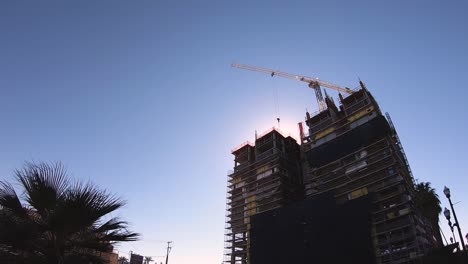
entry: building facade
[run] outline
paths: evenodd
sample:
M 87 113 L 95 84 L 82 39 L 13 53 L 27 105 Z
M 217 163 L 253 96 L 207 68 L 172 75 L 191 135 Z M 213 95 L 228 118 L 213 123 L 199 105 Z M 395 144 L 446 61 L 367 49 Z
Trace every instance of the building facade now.
M 130 259 L 130 264 L 142 264 L 144 259 L 144 257 L 140 255 L 132 253 L 131 252 Z
M 233 171 L 228 176 L 226 233 L 225 238 L 225 263 L 236 264 L 249 264 L 250 245 L 249 234 L 251 228 L 250 219 L 253 215 L 289 205 L 301 199 L 312 199 L 324 194 L 332 194 L 337 203 L 343 203 L 370 194 L 372 198 L 371 227 L 369 234 L 372 240 L 375 263 L 413 263 L 426 254 L 431 247 L 436 243 L 429 222 L 418 213 L 414 205 L 415 183 L 407 159 L 397 133 L 389 117 L 383 115 L 377 102 L 361 81 L 361 88 L 344 98 L 340 93 L 338 106 L 329 96 L 325 98 L 327 109 L 312 115 L 306 113 L 306 122 L 308 133 L 301 132 L 300 146 L 292 137 L 285 137 L 278 131 L 274 129 L 257 138 L 255 144 L 245 143 L 232 151 L 235 163 Z
M 390 119 L 381 114 L 380 107 L 362 82 L 361 89 L 345 98 L 340 95 L 340 104 L 338 108 L 330 98 L 326 98 L 327 109 L 311 117 L 307 112 L 306 121 L 309 132 L 303 139 L 301 146 L 303 175 L 306 197 L 312 198 L 323 193 L 332 192 L 338 202 L 342 203 L 373 192 L 372 228 L 371 233 L 377 263 L 411 263 L 426 253 L 433 245 L 433 238 L 429 223 L 417 212 L 413 201 L 415 193 L 413 177 L 406 156 Z
M 227 216 L 225 238 L 225 262 L 235 264 L 247 264 L 249 257 L 249 246 L 250 219 L 253 215 L 283 206 L 302 198 L 302 181 L 299 158 L 299 146 L 294 138 L 283 136 L 278 130 L 273 129 L 255 139 L 255 144 L 246 143 L 231 152 L 235 158 L 234 170 L 228 176 Z

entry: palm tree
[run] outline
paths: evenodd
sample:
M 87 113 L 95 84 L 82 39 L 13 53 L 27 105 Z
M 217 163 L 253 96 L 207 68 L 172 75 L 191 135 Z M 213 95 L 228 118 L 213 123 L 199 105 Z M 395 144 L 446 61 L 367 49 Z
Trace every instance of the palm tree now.
M 422 182 L 417 184 L 415 189 L 416 191 L 415 199 L 415 203 L 417 208 L 425 218 L 427 218 L 431 225 L 435 237 L 437 241 L 438 245 L 442 245 L 442 238 L 439 225 L 439 216 L 442 210 L 440 205 L 441 203 L 435 189 L 431 187 L 429 182 Z
M 126 257 L 122 256 L 123 257 L 119 257 L 118 260 L 118 264 L 128 264 L 128 259 Z
M 151 264 L 149 263 L 154 261 L 152 257 L 148 256 L 144 258 L 144 263 L 147 264 Z
M 23 169 L 15 171 L 16 177 L 20 185 L 24 190 L 24 195 L 19 197 L 12 185 L 6 182 L 0 182 L 0 254 L 16 257 L 16 263 L 45 263 L 58 264 L 81 263 L 99 263 L 103 261 L 98 257 L 99 253 L 112 251 L 113 243 L 137 240 L 139 235 L 127 230 L 128 224 L 118 218 L 107 217 L 108 214 L 122 207 L 124 202 L 103 190 L 98 189 L 90 183 L 85 184 L 76 182 L 72 183 L 68 180 L 66 171 L 60 163 L 50 164 L 42 163 L 38 164 L 26 163 Z

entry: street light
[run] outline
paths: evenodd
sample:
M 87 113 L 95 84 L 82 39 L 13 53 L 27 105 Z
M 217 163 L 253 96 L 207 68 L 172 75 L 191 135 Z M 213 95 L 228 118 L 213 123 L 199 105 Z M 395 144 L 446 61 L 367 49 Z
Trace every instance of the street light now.
M 454 208 L 452 202 L 450 198 L 451 197 L 450 190 L 450 189 L 445 186 L 443 191 L 448 200 L 452 210 L 454 217 L 455 223 L 451 226 L 457 226 L 458 231 L 463 250 L 466 251 L 466 249 L 461 230 Z M 449 218 L 450 220 L 450 211 L 448 211 L 445 207 L 444 214 L 449 221 L 449 224 L 451 224 Z M 447 211 L 447 215 L 446 213 Z M 448 214 L 448 218 L 447 216 Z
M 450 189 L 448 187 L 444 186 L 444 190 L 443 191 L 446 197 L 450 199 Z
M 444 212 L 443 212 L 447 220 L 450 221 L 450 210 L 449 210 L 446 208 L 444 208 Z
M 454 228 L 453 230 L 454 224 L 452 224 L 450 218 L 451 218 L 450 215 L 450 210 L 449 210 L 446 208 L 444 208 L 444 212 L 443 213 L 446 218 L 448 222 L 448 224 L 451 230 L 453 239 L 454 242 L 457 243 L 456 240 L 454 233 Z M 451 238 L 451 243 L 453 243 L 452 240 Z

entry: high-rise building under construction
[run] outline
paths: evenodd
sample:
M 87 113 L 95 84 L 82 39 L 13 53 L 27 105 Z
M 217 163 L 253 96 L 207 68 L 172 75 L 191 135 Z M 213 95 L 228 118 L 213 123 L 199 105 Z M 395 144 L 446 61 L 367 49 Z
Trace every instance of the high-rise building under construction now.
M 375 99 L 361 81 L 361 88 L 353 92 L 346 87 L 347 97 L 340 95 L 338 107 L 330 97 L 318 98 L 321 112 L 311 115 L 306 112 L 306 122 L 308 133 L 304 132 L 300 123 L 300 146 L 292 137 L 285 137 L 277 130 L 272 130 L 257 138 L 254 144 L 246 143 L 232 151 L 235 162 L 234 169 L 228 176 L 227 214 L 225 244 L 225 263 L 238 264 L 262 264 L 250 262 L 251 219 L 257 214 L 287 206 L 301 200 L 314 199 L 324 194 L 331 195 L 339 205 L 368 194 L 372 201 L 371 219 L 368 233 L 372 241 L 374 263 L 414 263 L 439 241 L 435 240 L 429 222 L 420 215 L 414 205 L 415 183 L 407 160 L 397 134 L 389 116 L 385 117 Z M 315 88 L 318 95 L 317 85 L 314 80 L 305 79 L 300 76 L 290 75 L 310 83 L 308 87 Z M 271 243 L 290 243 L 279 237 L 272 236 Z M 289 79 L 289 74 L 272 72 L 271 75 L 283 75 Z M 252 70 L 271 73 L 263 69 L 246 68 Z M 333 245 L 339 253 L 340 245 Z M 303 263 L 313 263 L 312 259 Z M 349 243 L 354 243 L 351 237 Z
M 372 226 L 370 234 L 372 238 L 376 263 L 409 263 L 424 255 L 433 243 L 432 232 L 426 220 L 417 213 L 413 200 L 415 194 L 413 177 L 403 149 L 389 116 L 385 118 L 381 112 L 379 106 L 371 94 L 361 82 L 361 89 L 345 98 L 340 95 L 340 107 L 336 107 L 332 100 L 326 97 L 327 109 L 311 117 L 308 113 L 305 121 L 309 129 L 308 136 L 304 137 L 301 146 L 303 175 L 306 197 L 312 198 L 322 193 L 331 192 L 339 203 L 372 193 L 373 197 Z
M 257 137 L 254 144 L 247 142 L 231 151 L 235 158 L 234 170 L 228 176 L 227 216 L 225 238 L 225 263 L 247 263 L 250 248 L 249 243 L 250 220 L 253 215 L 287 205 L 301 198 L 302 192 L 302 179 L 300 167 L 300 150 L 296 140 L 289 136 L 285 137 L 276 128 L 271 130 Z

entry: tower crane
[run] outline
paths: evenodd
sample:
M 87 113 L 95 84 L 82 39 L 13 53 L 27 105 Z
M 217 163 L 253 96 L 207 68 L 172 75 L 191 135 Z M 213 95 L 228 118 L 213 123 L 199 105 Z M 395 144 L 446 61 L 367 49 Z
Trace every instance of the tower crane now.
M 326 110 L 326 104 L 323 98 L 321 87 L 325 87 L 336 91 L 341 92 L 348 94 L 352 94 L 354 91 L 346 87 L 344 88 L 334 84 L 315 78 L 287 73 L 285 72 L 277 71 L 265 68 L 254 66 L 242 64 L 231 64 L 231 66 L 236 68 L 254 71 L 268 74 L 272 76 L 277 76 L 296 80 L 308 83 L 308 86 L 314 90 L 316 97 L 318 105 L 320 111 Z

